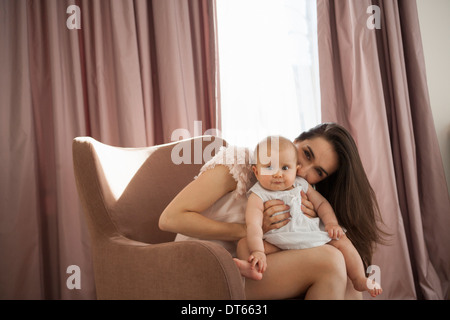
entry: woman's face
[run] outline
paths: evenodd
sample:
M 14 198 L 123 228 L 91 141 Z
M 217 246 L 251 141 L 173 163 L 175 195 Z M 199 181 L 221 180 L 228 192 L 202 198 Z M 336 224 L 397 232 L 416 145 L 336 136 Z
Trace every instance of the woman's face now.
M 298 152 L 298 159 L 299 167 L 297 171 L 297 175 L 307 180 L 309 184 L 313 185 L 325 179 L 332 174 L 338 169 L 338 156 L 332 145 L 325 139 L 321 137 L 316 137 L 316 138 L 295 142 Z

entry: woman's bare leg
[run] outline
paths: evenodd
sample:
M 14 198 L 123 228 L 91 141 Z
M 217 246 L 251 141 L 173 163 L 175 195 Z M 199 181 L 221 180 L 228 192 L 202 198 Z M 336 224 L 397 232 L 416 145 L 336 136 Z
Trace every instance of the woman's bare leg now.
M 285 299 L 298 297 L 304 293 L 306 299 L 344 299 L 347 282 L 347 277 L 344 259 L 341 252 L 332 246 L 325 245 L 318 247 L 309 249 L 280 251 L 267 256 L 267 268 L 262 279 L 257 281 L 248 279 L 246 281 L 246 293 L 247 299 Z

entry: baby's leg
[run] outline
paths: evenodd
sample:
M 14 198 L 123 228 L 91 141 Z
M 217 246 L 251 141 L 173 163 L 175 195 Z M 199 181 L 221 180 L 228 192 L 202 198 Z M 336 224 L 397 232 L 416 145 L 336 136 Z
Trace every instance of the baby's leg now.
M 237 258 L 233 259 L 238 267 L 242 276 L 255 280 L 261 280 L 263 274 L 254 269 L 248 259 L 251 253 L 248 247 L 246 238 L 242 238 L 238 243 L 237 248 Z M 265 255 L 276 252 L 280 250 L 279 248 L 264 241 Z
M 264 240 L 263 241 L 265 253 L 266 255 L 271 254 L 276 252 L 281 251 L 281 249 L 274 245 Z
M 361 291 L 367 291 L 374 297 L 382 293 L 381 286 L 377 283 L 372 281 L 366 277 L 363 263 L 358 252 L 349 239 L 345 235 L 338 240 L 333 240 L 328 243 L 332 245 L 341 251 L 344 257 L 349 278 L 351 279 L 356 290 Z

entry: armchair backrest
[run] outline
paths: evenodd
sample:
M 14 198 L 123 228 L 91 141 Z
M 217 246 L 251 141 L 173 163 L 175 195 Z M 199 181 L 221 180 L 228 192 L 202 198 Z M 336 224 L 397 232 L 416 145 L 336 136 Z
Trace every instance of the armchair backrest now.
M 201 166 L 217 152 L 220 146 L 225 145 L 225 141 L 216 137 L 202 136 L 172 143 L 143 148 L 122 148 L 103 144 L 90 137 L 83 137 L 75 138 L 73 142 L 73 150 L 74 170 L 78 191 L 84 210 L 91 236 L 105 238 L 117 236 L 124 236 L 133 240 L 149 243 L 160 243 L 174 240 L 175 234 L 161 231 L 158 227 L 159 216 L 167 205 L 199 172 Z

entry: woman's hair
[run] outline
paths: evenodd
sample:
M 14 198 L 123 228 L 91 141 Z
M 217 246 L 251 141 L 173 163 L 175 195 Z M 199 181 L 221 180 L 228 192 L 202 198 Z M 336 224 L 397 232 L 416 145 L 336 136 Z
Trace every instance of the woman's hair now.
M 321 137 L 328 141 L 334 148 L 339 158 L 338 170 L 327 178 L 316 184 L 316 188 L 330 203 L 335 211 L 339 224 L 347 230 L 346 234 L 360 254 L 366 269 L 371 263 L 375 243 L 382 243 L 383 239 L 382 235 L 387 235 L 377 226 L 377 221 L 381 222 L 381 218 L 378 205 L 375 194 L 368 180 L 362 164 L 356 144 L 354 140 L 348 131 L 340 125 L 333 123 L 323 123 L 303 133 L 294 140 L 297 141 L 303 141 Z

